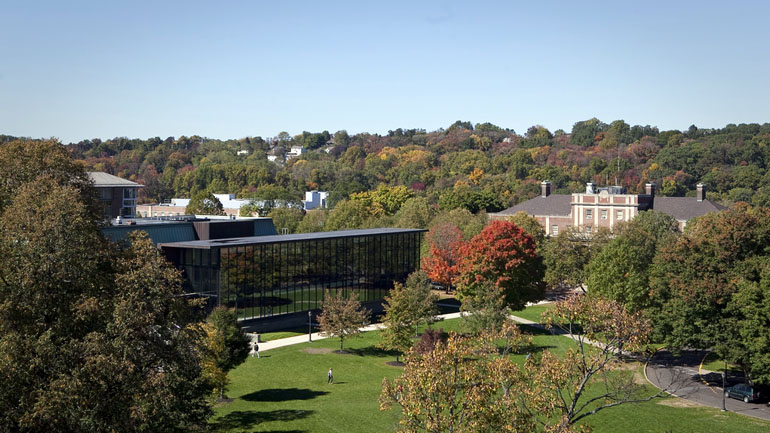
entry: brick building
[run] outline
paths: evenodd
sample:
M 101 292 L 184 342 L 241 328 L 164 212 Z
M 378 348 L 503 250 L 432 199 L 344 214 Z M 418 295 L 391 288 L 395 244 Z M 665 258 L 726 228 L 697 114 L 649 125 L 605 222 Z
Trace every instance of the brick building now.
M 490 214 L 491 219 L 504 219 L 522 211 L 535 218 L 545 228 L 547 235 L 554 236 L 570 226 L 588 234 L 601 227 L 612 228 L 615 224 L 633 219 L 640 211 L 653 210 L 669 214 L 678 221 L 680 230 L 686 226 L 688 220 L 708 213 L 722 211 L 725 207 L 706 199 L 705 185 L 698 183 L 696 197 L 655 197 L 655 183 L 647 183 L 645 194 L 627 194 L 624 187 L 614 186 L 597 188 L 593 182 L 587 183 L 585 193 L 561 194 L 551 194 L 551 183 L 545 180 L 541 185 L 541 195 L 500 212 Z

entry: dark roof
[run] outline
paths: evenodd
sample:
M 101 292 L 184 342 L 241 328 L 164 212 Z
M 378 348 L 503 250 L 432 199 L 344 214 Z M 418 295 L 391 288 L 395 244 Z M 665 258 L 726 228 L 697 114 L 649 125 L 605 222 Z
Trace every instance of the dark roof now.
M 717 212 L 726 209 L 725 207 L 713 202 L 709 200 L 699 201 L 694 197 L 655 197 L 652 209 L 659 212 L 665 213 L 680 221 L 684 221 L 713 212 Z
M 406 233 L 420 233 L 427 230 L 419 229 L 377 228 L 378 229 L 369 229 L 351 230 L 281 235 L 248 237 L 221 239 L 190 241 L 166 243 L 160 244 L 160 247 L 186 248 L 209 249 L 219 247 L 243 246 L 270 243 L 281 243 L 298 241 L 352 237 Z
M 549 215 L 550 216 L 568 216 L 571 212 L 571 204 L 572 198 L 571 194 L 551 194 L 546 197 L 539 196 L 511 207 L 496 214 L 502 216 L 509 215 L 513 215 L 518 212 L 523 211 L 530 215 L 541 216 Z

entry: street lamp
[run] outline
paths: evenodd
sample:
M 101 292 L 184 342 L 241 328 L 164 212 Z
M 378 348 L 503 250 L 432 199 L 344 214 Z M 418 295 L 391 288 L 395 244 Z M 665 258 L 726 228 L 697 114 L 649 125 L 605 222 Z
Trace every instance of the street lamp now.
M 726 401 L 725 403 L 726 397 L 726 386 L 725 388 L 726 376 L 727 363 L 725 360 L 725 366 L 722 373 L 722 390 L 723 388 L 722 395 L 722 407 L 721 411 L 726 411 Z
M 308 311 L 308 330 L 309 328 L 308 335 L 308 341 L 311 342 L 312 342 L 312 323 L 311 318 L 312 320 L 312 315 L 311 311 Z

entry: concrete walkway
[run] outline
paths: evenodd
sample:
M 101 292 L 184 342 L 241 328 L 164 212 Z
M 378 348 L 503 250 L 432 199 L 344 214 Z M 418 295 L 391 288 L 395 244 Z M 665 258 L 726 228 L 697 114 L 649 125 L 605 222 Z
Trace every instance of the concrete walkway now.
M 259 345 L 260 353 L 269 350 L 282 347 L 304 343 L 308 343 L 308 335 L 306 334 L 274 340 L 266 342 L 260 342 Z M 386 327 L 381 323 L 376 323 L 360 328 L 361 332 L 380 330 Z M 436 316 L 442 319 L 452 319 L 460 317 L 462 313 L 450 313 Z M 330 337 L 322 336 L 317 332 L 311 334 L 312 341 L 316 341 L 325 339 Z

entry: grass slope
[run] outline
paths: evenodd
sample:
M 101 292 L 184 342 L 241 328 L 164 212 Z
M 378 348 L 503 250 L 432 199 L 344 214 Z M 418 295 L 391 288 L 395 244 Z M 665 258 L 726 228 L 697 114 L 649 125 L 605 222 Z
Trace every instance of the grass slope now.
M 379 340 L 379 332 L 371 332 L 344 344 L 350 354 L 340 355 L 331 352 L 339 348 L 339 340 L 331 339 L 291 346 L 264 352 L 261 359 L 251 358 L 230 373 L 231 384 L 227 395 L 234 401 L 218 406 L 212 423 L 219 432 L 383 432 L 394 431 L 398 420 L 397 411 L 379 412 L 377 401 L 383 377 L 393 378 L 401 373 L 402 368 L 389 366 L 385 362 L 395 360 L 395 354 L 380 350 L 375 347 Z M 639 404 L 627 405 L 609 409 L 587 418 L 587 423 L 597 432 L 722 432 L 749 433 L 770 431 L 770 423 L 760 421 L 731 413 L 692 405 L 679 399 L 670 398 Z M 573 344 L 569 339 L 540 332 L 533 336 L 533 345 L 526 351 L 535 352 L 547 348 L 557 353 L 563 353 Z M 458 329 L 460 320 L 449 320 L 433 325 L 446 331 Z M 327 384 L 326 372 L 330 367 L 334 369 L 335 384 Z M 516 356 L 523 360 L 524 354 Z M 656 392 L 651 385 L 650 392 Z

